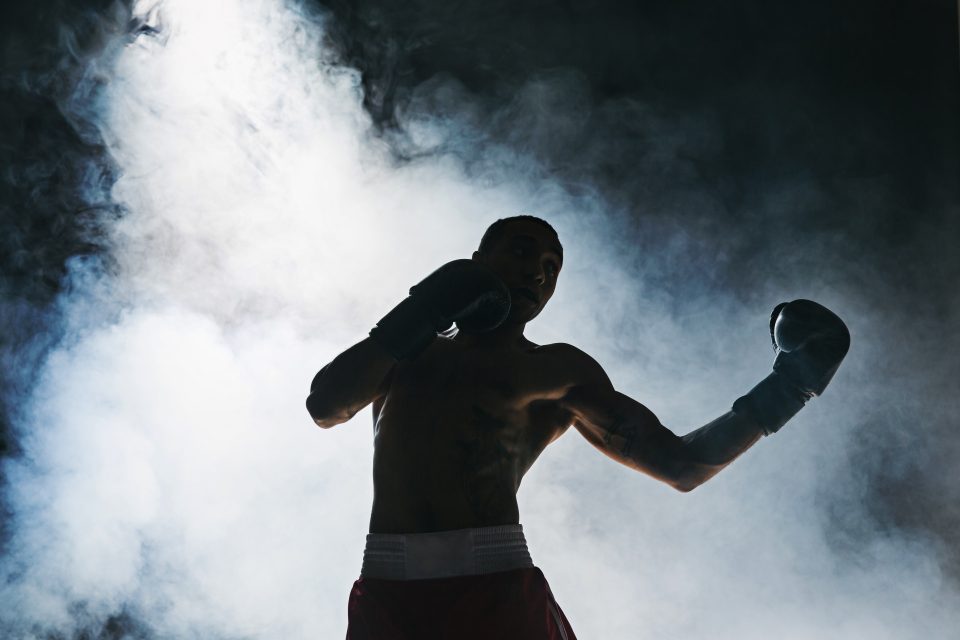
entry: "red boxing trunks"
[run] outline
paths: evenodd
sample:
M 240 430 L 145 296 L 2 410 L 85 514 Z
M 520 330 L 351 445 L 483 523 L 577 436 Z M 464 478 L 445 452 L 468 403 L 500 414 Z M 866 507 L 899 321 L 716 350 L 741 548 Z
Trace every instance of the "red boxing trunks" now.
M 576 640 L 573 630 L 557 604 L 542 571 L 532 563 L 520 524 L 417 534 L 368 534 L 360 578 L 354 584 L 349 597 L 347 640 Z

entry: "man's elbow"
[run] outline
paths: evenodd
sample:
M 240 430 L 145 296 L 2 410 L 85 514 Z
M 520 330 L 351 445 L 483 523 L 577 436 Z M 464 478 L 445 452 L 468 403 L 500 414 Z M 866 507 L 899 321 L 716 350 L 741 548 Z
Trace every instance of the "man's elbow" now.
M 312 416 L 313 421 L 315 425 L 323 429 L 328 429 L 342 423 L 345 421 L 334 418 Z
M 707 481 L 714 474 L 707 472 L 698 465 L 676 471 L 667 482 L 671 487 L 682 493 L 689 493 Z
M 352 416 L 342 411 L 338 411 L 328 406 L 322 401 L 322 397 L 315 393 L 311 393 L 306 400 L 306 407 L 308 412 L 316 425 L 321 428 L 327 429 L 340 424 L 349 420 Z
M 689 480 L 683 479 L 685 480 L 673 480 L 669 483 L 671 487 L 678 491 L 682 493 L 688 493 L 700 485 L 701 483 Z

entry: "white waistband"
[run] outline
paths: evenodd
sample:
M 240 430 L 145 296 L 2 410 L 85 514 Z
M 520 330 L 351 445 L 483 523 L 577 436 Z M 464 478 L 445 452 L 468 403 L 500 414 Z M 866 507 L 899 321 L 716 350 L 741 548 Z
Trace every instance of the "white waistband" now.
M 483 574 L 533 566 L 521 525 L 517 524 L 426 533 L 406 534 L 367 534 L 361 576 L 371 578 L 409 580 Z

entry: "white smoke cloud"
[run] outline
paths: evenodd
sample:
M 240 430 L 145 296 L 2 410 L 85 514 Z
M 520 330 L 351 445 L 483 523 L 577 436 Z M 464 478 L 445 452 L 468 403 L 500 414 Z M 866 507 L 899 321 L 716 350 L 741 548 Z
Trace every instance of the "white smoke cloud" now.
M 671 306 L 685 286 L 681 269 L 670 291 L 658 284 L 682 248 L 668 243 L 655 255 L 636 255 L 598 196 L 573 197 L 540 173 L 531 160 L 491 147 L 479 173 L 444 155 L 398 166 L 369 127 L 356 71 L 335 65 L 324 46 L 324 18 L 278 0 L 169 1 L 136 9 L 159 29 L 125 47 L 100 69 L 109 78 L 95 121 L 123 173 L 112 194 L 129 212 L 111 227 L 109 272 L 74 263 L 72 293 L 63 299 L 68 337 L 49 358 L 19 424 L 26 456 L 9 463 L 14 534 L 2 567 L 2 624 L 15 638 L 75 628 L 79 607 L 94 620 L 127 610 L 162 637 L 342 638 L 349 587 L 358 574 L 372 493 L 370 412 L 327 432 L 314 428 L 302 405 L 316 369 L 355 341 L 421 277 L 448 259 L 469 255 L 490 221 L 522 210 L 554 222 L 565 245 L 566 263 L 555 301 L 529 329 L 534 341 L 571 341 L 599 358 L 619 388 L 649 405 L 668 426 L 681 433 L 710 421 L 767 372 L 771 359 L 765 325 L 768 308 L 748 308 L 718 292 L 696 294 L 700 309 Z M 533 554 L 580 638 L 941 638 L 960 623 L 956 594 L 941 578 L 933 544 L 901 533 L 866 536 L 857 555 L 841 555 L 826 541 L 822 491 L 846 493 L 858 519 L 857 486 L 825 487 L 823 480 L 850 463 L 848 435 L 874 387 L 864 386 L 871 372 L 858 360 L 858 323 L 853 319 L 854 348 L 827 395 L 698 491 L 684 496 L 609 461 L 571 431 L 542 456 L 520 491 L 521 516 Z M 414 140 L 426 146 L 461 135 L 450 122 L 411 122 Z M 854 319 L 858 310 L 823 285 L 782 293 L 816 298 Z M 651 226 L 646 232 L 677 240 L 677 230 Z

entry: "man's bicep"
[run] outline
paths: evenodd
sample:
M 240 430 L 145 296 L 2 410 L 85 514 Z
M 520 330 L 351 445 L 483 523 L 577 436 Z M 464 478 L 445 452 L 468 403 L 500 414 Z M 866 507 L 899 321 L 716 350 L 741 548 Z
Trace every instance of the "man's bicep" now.
M 563 371 L 568 384 L 560 401 L 560 405 L 574 417 L 573 425 L 593 444 L 611 446 L 616 425 L 620 424 L 626 416 L 633 414 L 640 405 L 627 396 L 616 391 L 611 381 L 599 363 L 586 353 L 570 345 L 562 345 L 564 361 Z M 657 421 L 651 412 L 647 411 L 650 417 Z
M 639 402 L 617 391 L 610 385 L 592 385 L 572 388 L 565 397 L 563 404 L 574 417 L 573 425 L 588 442 L 613 460 L 673 485 L 681 461 L 679 454 L 682 444 L 677 436 L 661 424 L 654 413 Z
M 633 453 L 637 445 L 666 430 L 652 411 L 637 401 L 615 390 L 612 385 L 593 384 L 574 387 L 570 389 L 563 399 L 563 405 L 574 417 L 574 426 L 592 443 L 603 447 L 606 453 L 616 453 L 626 457 Z
M 682 467 L 683 442 L 677 436 L 661 424 L 656 415 L 644 405 L 630 397 L 617 391 L 601 366 L 589 355 L 572 346 L 566 345 L 566 363 L 569 367 L 571 383 L 560 402 L 562 408 L 571 413 L 573 425 L 586 440 L 607 456 L 622 464 L 673 485 Z

